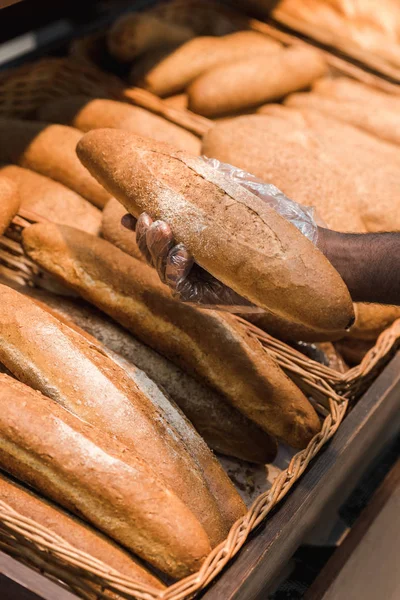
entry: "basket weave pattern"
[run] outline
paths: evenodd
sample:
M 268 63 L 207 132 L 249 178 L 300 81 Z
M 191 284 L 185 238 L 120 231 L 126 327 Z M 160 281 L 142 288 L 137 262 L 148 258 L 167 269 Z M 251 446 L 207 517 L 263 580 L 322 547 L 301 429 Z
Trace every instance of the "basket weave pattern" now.
M 258 340 L 265 350 L 312 400 L 324 420 L 321 431 L 312 439 L 307 448 L 297 453 L 292 459 L 287 469 L 278 476 L 271 489 L 260 495 L 245 515 L 233 525 L 226 540 L 212 551 L 198 572 L 161 591 L 130 580 L 98 560 L 74 548 L 59 536 L 18 513 L 0 499 L 0 549 L 51 578 L 63 582 L 72 592 L 85 599 L 118 597 L 130 600 L 187 600 L 210 583 L 239 551 L 252 531 L 264 521 L 269 513 L 280 501 L 301 476 L 310 462 L 335 433 L 344 417 L 349 403 L 358 398 L 397 348 L 400 337 L 400 319 L 380 336 L 375 347 L 369 351 L 360 365 L 342 375 L 317 363 L 238 317 L 238 321 L 248 335 Z M 70 59 L 45 59 L 33 64 L 0 76 L 0 117 L 29 118 L 43 102 L 62 95 L 80 94 L 121 99 L 121 85 L 117 79 Z
M 310 462 L 336 432 L 345 415 L 349 401 L 357 398 L 361 392 L 379 372 L 383 365 L 396 350 L 400 339 L 400 319 L 380 335 L 375 347 L 370 350 L 360 365 L 344 374 L 340 374 L 312 360 L 238 318 L 247 334 L 259 340 L 267 354 L 275 359 L 306 393 L 311 394 L 326 414 L 321 431 L 311 440 L 308 446 L 293 457 L 287 469 L 278 476 L 270 489 L 259 496 L 245 515 L 233 525 L 226 540 L 212 551 L 198 572 L 161 591 L 130 580 L 96 559 L 74 548 L 59 536 L 21 515 L 0 500 L 0 548 L 30 566 L 40 570 L 48 577 L 63 581 L 69 589 L 83 598 L 112 598 L 117 594 L 120 598 L 147 600 L 187 600 L 210 583 L 239 551 L 252 531 L 264 521 L 269 513 L 282 499 L 302 475 Z

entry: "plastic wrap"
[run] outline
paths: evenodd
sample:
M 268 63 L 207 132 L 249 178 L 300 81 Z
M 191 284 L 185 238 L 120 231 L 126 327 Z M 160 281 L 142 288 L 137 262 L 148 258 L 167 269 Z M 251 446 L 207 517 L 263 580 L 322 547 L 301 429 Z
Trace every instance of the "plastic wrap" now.
M 140 249 L 149 264 L 156 268 L 161 280 L 169 286 L 174 296 L 187 303 L 199 305 L 203 308 L 209 308 L 237 313 L 262 313 L 263 310 L 255 306 L 222 283 L 195 263 L 192 257 L 183 244 L 175 245 L 173 233 L 167 223 L 160 221 L 154 221 L 144 212 L 139 218 L 136 228 L 136 239 Z M 276 186 L 264 182 L 245 171 L 206 157 L 200 157 L 204 162 L 260 198 L 283 217 L 297 227 L 312 243 L 317 244 L 317 225 L 313 208 L 305 207 L 289 199 Z

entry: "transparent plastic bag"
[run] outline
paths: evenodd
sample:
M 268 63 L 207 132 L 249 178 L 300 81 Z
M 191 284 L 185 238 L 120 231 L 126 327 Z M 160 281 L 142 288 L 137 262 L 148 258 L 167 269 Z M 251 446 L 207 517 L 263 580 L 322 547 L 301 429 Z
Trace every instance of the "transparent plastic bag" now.
M 243 170 L 221 162 L 216 159 L 208 158 L 202 155 L 201 159 L 207 164 L 236 183 L 240 185 L 264 201 L 279 214 L 295 226 L 316 246 L 317 240 L 317 219 L 314 207 L 305 207 L 291 200 L 273 184 L 267 183 Z
M 140 218 L 136 228 L 138 244 L 147 261 L 157 269 L 160 279 L 170 287 L 174 296 L 187 303 L 206 308 L 244 314 L 265 312 L 260 308 L 254 305 L 218 280 L 195 263 L 183 244 L 174 245 L 173 233 L 167 224 L 159 221 L 153 223 L 147 214 L 144 218 Z M 269 184 L 242 170 L 214 159 L 203 156 L 200 158 L 209 166 L 235 183 L 240 185 L 263 200 L 278 213 L 294 225 L 313 243 L 317 243 L 317 223 L 314 209 L 300 205 L 286 197 L 276 186 Z

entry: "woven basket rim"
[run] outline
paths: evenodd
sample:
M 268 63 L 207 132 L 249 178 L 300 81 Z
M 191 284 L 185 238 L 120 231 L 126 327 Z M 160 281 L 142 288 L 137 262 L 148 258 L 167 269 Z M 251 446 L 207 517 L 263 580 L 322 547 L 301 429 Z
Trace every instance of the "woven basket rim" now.
M 237 317 L 247 334 L 259 340 L 267 354 L 273 357 L 284 370 L 290 365 L 308 385 L 319 387 L 322 380 L 325 384 L 321 393 L 325 393 L 329 410 L 320 432 L 312 439 L 307 448 L 294 455 L 287 469 L 281 472 L 269 490 L 261 494 L 253 503 L 246 514 L 233 525 L 226 540 L 211 552 L 199 571 L 161 591 L 134 581 L 87 554 L 78 550 L 48 529 L 21 515 L 5 503 L 0 500 L 0 548 L 17 555 L 19 559 L 40 570 L 49 576 L 61 579 L 76 593 L 85 599 L 94 593 L 101 598 L 110 598 L 109 591 L 129 600 L 187 600 L 204 588 L 216 577 L 244 545 L 250 533 L 260 524 L 300 478 L 310 462 L 337 431 L 345 415 L 350 399 L 361 394 L 363 380 L 370 381 L 384 361 L 388 359 L 400 340 L 400 318 L 380 335 L 375 346 L 370 350 L 360 364 L 344 374 L 336 372 L 332 382 L 332 370 L 314 361 Z M 1 535 L 12 541 L 5 543 Z

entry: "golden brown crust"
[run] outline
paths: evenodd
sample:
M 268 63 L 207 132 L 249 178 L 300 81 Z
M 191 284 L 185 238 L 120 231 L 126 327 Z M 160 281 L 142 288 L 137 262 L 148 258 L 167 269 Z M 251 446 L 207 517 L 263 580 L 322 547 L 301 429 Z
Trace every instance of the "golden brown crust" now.
M 320 54 L 310 48 L 299 46 L 295 46 L 274 52 L 269 56 L 252 56 L 211 69 L 195 80 L 187 90 L 189 99 L 188 108 L 194 112 L 210 118 L 238 112 L 247 108 L 255 107 L 266 102 L 280 99 L 291 92 L 309 87 L 313 81 L 322 76 L 326 70 L 326 64 Z
M 349 334 L 349 338 L 371 341 L 376 340 L 378 336 L 396 320 L 400 318 L 400 306 L 359 303 L 356 303 L 355 308 L 356 321 Z
M 346 329 L 353 318 L 352 303 L 347 289 L 339 275 L 327 260 L 302 233 L 259 198 L 229 180 L 199 159 L 121 131 L 106 129 L 88 132 L 77 146 L 78 156 L 96 178 L 135 216 L 146 210 L 154 219 L 161 219 L 169 223 L 177 241 L 185 244 L 198 264 L 234 290 L 259 306 L 284 318 L 323 332 L 334 332 Z
M 0 499 L 22 516 L 32 520 L 39 525 L 44 527 L 70 544 L 77 550 L 85 553 L 98 560 L 127 577 L 131 578 L 140 583 L 162 589 L 166 587 L 143 566 L 110 540 L 82 521 L 65 512 L 47 500 L 38 496 L 13 480 L 0 473 Z
M 320 427 L 318 417 L 305 397 L 263 350 L 260 344 L 247 337 L 232 315 L 222 315 L 215 311 L 195 309 L 171 298 L 168 289 L 161 284 L 155 272 L 145 264 L 127 255 L 104 240 L 69 228 L 47 224 L 30 226 L 23 233 L 24 250 L 34 261 L 112 317 L 157 351 L 219 391 L 236 407 L 270 433 L 297 447 L 304 447 Z
M 79 328 L 94 337 L 105 346 L 142 370 L 176 402 L 211 448 L 217 452 L 251 462 L 263 464 L 272 462 L 275 457 L 277 449 L 275 441 L 260 428 L 232 406 L 219 394 L 207 386 L 203 385 L 171 362 L 134 337 L 128 332 L 95 308 L 80 300 L 55 295 L 39 289 L 24 286 L 16 289 L 34 299 L 53 312 L 57 318 L 67 318 L 71 327 L 71 319 Z M 204 475 L 208 483 L 208 475 L 205 471 Z
M 102 219 L 101 232 L 103 237 L 126 253 L 140 260 L 145 260 L 137 245 L 135 232 L 129 230 L 122 225 L 121 222 L 122 217 L 128 213 L 125 207 L 119 202 L 113 198 L 106 204 L 102 214 Z
M 105 99 L 94 99 L 83 96 L 68 96 L 44 105 L 39 111 L 39 116 L 41 120 L 73 126 L 82 131 L 86 132 L 93 129 L 106 127 L 122 129 L 141 136 L 168 143 L 177 148 L 195 155 L 200 154 L 201 141 L 195 135 L 159 116 L 143 108 L 126 103 Z
M 141 83 L 145 88 L 159 96 L 169 96 L 183 91 L 195 79 L 214 67 L 223 64 L 241 60 L 244 55 L 263 55 L 275 52 L 281 48 L 279 43 L 255 31 L 240 31 L 221 37 L 210 36 L 198 37 L 190 40 L 168 55 L 151 69 L 147 73 Z
M 9 178 L 17 185 L 22 207 L 58 224 L 63 224 L 75 227 L 96 235 L 100 230 L 101 216 L 100 211 L 86 200 L 75 192 L 56 181 L 27 169 L 13 165 L 0 167 L 0 174 Z
M 333 341 L 343 338 L 347 331 L 338 331 L 322 332 L 290 321 L 279 317 L 271 312 L 265 312 L 258 314 L 247 314 L 241 315 L 247 320 L 252 323 L 265 332 L 285 342 L 294 342 L 298 341 L 309 342 L 322 342 Z
M 6 118 L 1 118 L 0 123 L 0 163 L 14 163 L 37 172 L 61 183 L 78 193 L 96 206 L 102 208 L 109 199 L 109 195 L 82 166 L 76 156 L 75 148 L 83 133 L 73 128 L 60 125 L 50 125 L 45 123 Z
M 126 375 L 125 371 L 107 356 L 96 342 L 95 346 L 63 324 L 23 295 L 5 286 L 1 286 L 0 327 L 0 361 L 20 380 L 45 394 L 91 425 L 109 433 L 144 460 L 148 466 L 156 472 L 168 488 L 173 489 L 179 498 L 188 505 L 204 527 L 213 545 L 222 541 L 230 526 L 223 522 L 218 508 L 205 482 L 201 471 L 177 433 L 146 394 Z
M 88 425 L 48 398 L 5 375 L 0 375 L 0 431 L 1 467 L 77 515 L 85 518 L 105 533 L 161 570 L 177 578 L 197 570 L 210 549 L 205 532 L 189 510 L 149 469 L 141 459 L 106 433 Z
M 17 187 L 10 178 L 6 177 L 0 170 L 0 235 L 2 235 L 7 228 L 14 217 L 17 213 L 21 202 Z
M 270 183 L 274 184 L 290 198 L 304 205 L 316 207 L 318 216 L 323 219 L 329 228 L 345 232 L 367 232 L 360 211 L 361 199 L 353 178 L 349 177 L 342 163 L 333 157 L 322 144 L 320 140 L 307 127 L 301 114 L 293 109 L 272 104 L 273 115 L 262 115 L 244 116 L 217 124 L 204 136 L 202 153 L 241 168 Z

